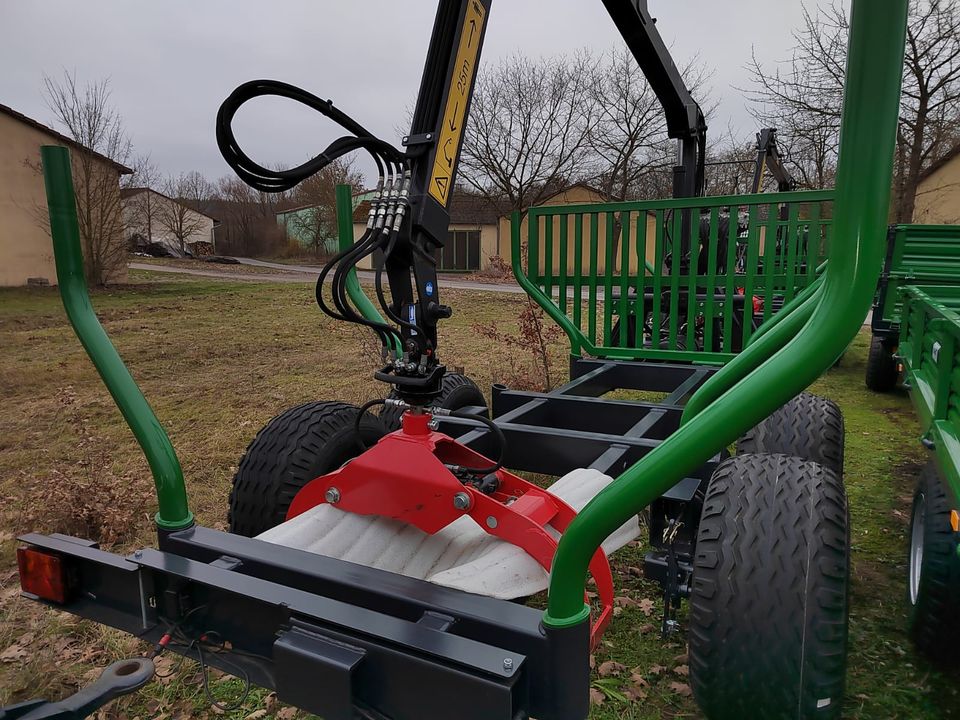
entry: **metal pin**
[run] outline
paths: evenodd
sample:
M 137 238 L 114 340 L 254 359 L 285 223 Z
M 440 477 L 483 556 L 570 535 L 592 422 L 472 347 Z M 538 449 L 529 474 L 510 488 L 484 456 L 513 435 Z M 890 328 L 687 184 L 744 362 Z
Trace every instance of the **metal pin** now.
M 335 487 L 331 487 L 326 490 L 325 497 L 326 501 L 330 504 L 335 504 L 339 502 L 341 498 L 341 494 L 339 490 Z

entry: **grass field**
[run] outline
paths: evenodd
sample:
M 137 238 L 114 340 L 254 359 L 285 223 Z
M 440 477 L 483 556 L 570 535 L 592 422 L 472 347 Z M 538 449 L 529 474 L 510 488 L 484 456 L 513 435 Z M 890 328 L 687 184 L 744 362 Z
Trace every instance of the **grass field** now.
M 54 290 L 0 290 L 0 602 L 0 705 L 36 696 L 62 697 L 95 675 L 97 667 L 145 649 L 130 638 L 19 599 L 14 563 L 15 535 L 28 530 L 99 534 L 115 552 L 152 544 L 152 484 L 145 460 L 69 328 Z M 245 446 L 264 422 L 288 407 L 313 399 L 365 400 L 383 392 L 370 377 L 378 358 L 360 332 L 334 324 L 317 311 L 311 285 L 196 281 L 133 270 L 131 286 L 97 293 L 93 300 L 99 316 L 169 432 L 183 464 L 194 512 L 202 524 L 223 529 L 230 480 Z M 845 717 L 867 720 L 930 720 L 960 717 L 960 673 L 942 674 L 915 655 L 905 635 L 905 534 L 913 485 L 925 457 L 917 438 L 919 431 L 906 394 L 874 395 L 862 388 L 867 336 L 860 335 L 841 363 L 812 388 L 839 402 L 847 423 L 846 478 L 852 523 L 853 562 L 850 653 Z M 662 643 L 657 632 L 659 600 L 654 587 L 638 576 L 643 544 L 628 547 L 613 558 L 621 609 L 596 656 L 594 718 L 698 718 L 689 694 L 683 640 Z M 450 290 L 444 297 L 456 310 L 442 332 L 442 357 L 487 387 L 500 376 L 496 352 L 478 340 L 473 325 L 494 322 L 509 329 L 524 301 L 518 296 Z M 178 668 L 164 661 L 164 670 L 172 674 L 101 712 L 103 718 L 213 717 L 192 663 Z M 256 689 L 241 708 L 225 716 L 238 718 L 293 718 L 297 714 Z M 241 691 L 239 682 L 221 676 L 212 683 L 215 696 L 227 700 Z M 556 361 L 561 366 L 564 347 L 556 346 Z

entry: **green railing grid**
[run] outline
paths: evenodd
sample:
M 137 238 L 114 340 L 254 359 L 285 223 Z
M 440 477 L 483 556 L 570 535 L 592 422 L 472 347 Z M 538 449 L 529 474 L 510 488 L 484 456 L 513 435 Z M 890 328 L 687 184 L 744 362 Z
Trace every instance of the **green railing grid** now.
M 682 359 L 721 364 L 751 341 L 754 295 L 763 301 L 762 320 L 768 322 L 779 303 L 787 303 L 814 280 L 828 246 L 831 218 L 822 214 L 821 205 L 833 202 L 830 190 L 781 194 L 539 207 L 528 211 L 525 247 L 518 228 L 513 231 L 515 272 L 530 284 L 530 295 L 563 327 L 571 341 L 571 354 L 628 359 L 649 358 Z M 702 249 L 699 241 L 691 244 L 688 273 L 677 262 L 657 273 L 671 253 L 674 238 L 679 238 L 685 210 L 691 217 L 692 234 L 698 239 L 702 211 L 708 230 Z M 663 321 L 651 323 L 648 347 L 633 348 L 627 339 L 643 337 L 643 317 L 648 314 Z M 738 237 L 737 216 L 746 213 L 747 228 L 745 241 Z M 681 318 L 681 293 L 685 291 L 695 298 Z M 734 308 L 739 287 L 743 293 L 743 308 Z M 728 216 L 726 237 L 721 231 L 721 214 Z M 725 257 L 725 271 L 720 274 L 718 256 Z M 513 222 L 523 223 L 519 213 Z M 741 241 L 747 246 L 737 253 Z

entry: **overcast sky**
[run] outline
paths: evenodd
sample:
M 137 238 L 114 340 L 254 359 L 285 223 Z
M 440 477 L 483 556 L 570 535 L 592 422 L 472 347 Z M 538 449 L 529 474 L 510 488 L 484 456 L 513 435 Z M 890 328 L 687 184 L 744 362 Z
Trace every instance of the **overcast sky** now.
M 345 0 L 276 0 L 272 2 L 241 0 L 3 0 L 0 11 L 0 102 L 49 125 L 54 121 L 41 92 L 43 75 L 74 71 L 82 82 L 109 78 L 114 100 L 139 153 L 147 153 L 164 174 L 198 170 L 213 179 L 230 172 L 218 153 L 214 137 L 214 120 L 219 103 L 240 83 L 257 78 L 284 80 L 332 100 L 372 131 L 397 144 L 396 130 L 415 98 L 436 6 L 435 1 Z M 801 22 L 801 0 L 649 0 L 651 11 L 679 66 L 697 54 L 713 73 L 713 97 L 721 102 L 711 127 L 722 133 L 729 123 L 744 136 L 755 130 L 737 86 L 746 85 L 745 67 L 752 47 L 764 62 L 789 58 L 792 30 Z M 621 42 L 600 1 L 583 0 L 494 0 L 483 55 L 486 64 L 516 52 L 538 57 L 588 47 L 600 52 Z M 298 163 L 318 152 L 340 133 L 319 115 L 283 100 L 259 99 L 239 112 L 235 124 L 238 140 L 253 157 L 265 163 Z

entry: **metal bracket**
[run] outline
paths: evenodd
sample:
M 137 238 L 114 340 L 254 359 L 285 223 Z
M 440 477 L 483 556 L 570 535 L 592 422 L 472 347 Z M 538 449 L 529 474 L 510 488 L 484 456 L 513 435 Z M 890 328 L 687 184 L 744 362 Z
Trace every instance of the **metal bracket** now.
M 435 144 L 435 135 L 431 131 L 426 133 L 418 133 L 402 137 L 402 146 L 407 147 L 422 145 L 426 145 L 430 146 Z

